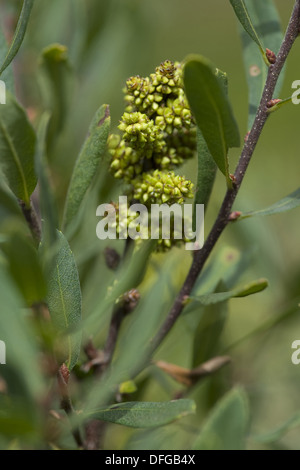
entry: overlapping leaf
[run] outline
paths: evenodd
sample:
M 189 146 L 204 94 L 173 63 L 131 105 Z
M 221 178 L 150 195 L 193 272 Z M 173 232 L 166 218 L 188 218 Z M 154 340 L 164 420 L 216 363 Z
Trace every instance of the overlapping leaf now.
M 202 133 L 208 148 L 217 165 L 221 171 L 227 178 L 228 185 L 230 185 L 228 156 L 228 149 L 232 147 L 238 147 L 240 144 L 239 131 L 224 86 L 216 68 L 210 61 L 201 56 L 191 56 L 186 59 L 184 70 L 184 84 L 187 97 L 198 126 Z
M 60 362 L 65 362 L 70 370 L 74 367 L 78 360 L 81 344 L 81 333 L 79 329 L 81 322 L 81 291 L 78 273 L 75 261 L 67 240 L 61 232 L 57 233 L 58 243 L 56 256 L 46 264 L 45 270 L 48 290 L 47 299 L 49 310 L 53 324 L 59 335 L 57 346 L 57 354 Z
M 274 215 L 291 210 L 300 206 L 300 187 L 297 190 L 267 208 L 256 211 L 247 212 L 242 214 L 240 218 L 241 219 L 258 216 L 263 216 Z
M 0 165 L 11 189 L 16 197 L 24 201 L 27 206 L 30 201 L 30 196 L 35 188 L 37 181 L 34 169 L 34 159 L 36 140 L 35 133 L 28 119 L 24 110 L 10 93 L 7 93 L 6 106 L 0 106 Z
M 264 290 L 268 287 L 268 281 L 265 279 L 260 279 L 241 287 L 239 287 L 227 292 L 220 292 L 198 296 L 190 296 L 191 301 L 197 302 L 202 305 L 210 305 L 219 303 L 234 298 L 244 297 L 255 294 Z
M 196 450 L 244 450 L 249 421 L 249 412 L 247 400 L 245 393 L 241 388 L 236 388 L 232 390 L 216 404 L 210 416 L 204 425 L 200 434 L 193 447 Z
M 268 71 L 266 56 L 265 52 L 267 48 L 277 54 L 283 38 L 279 16 L 273 0 L 266 0 L 262 1 L 252 0 L 230 0 L 236 12 L 241 25 L 240 31 L 243 48 L 243 56 L 249 90 L 249 108 L 248 129 L 251 129 L 261 98 Z M 274 97 L 278 97 L 284 78 L 284 72 L 281 72 L 275 92 Z M 258 45 L 260 50 L 256 46 Z
M 105 151 L 110 128 L 110 120 L 109 105 L 103 105 L 98 110 L 90 126 L 89 134 L 84 144 L 74 168 L 69 188 L 65 207 L 64 222 L 65 227 L 69 225 L 77 213 L 85 195 L 96 173 Z
M 23 2 L 22 9 L 20 15 L 15 33 L 11 44 L 4 60 L 0 68 L 0 76 L 4 70 L 8 67 L 18 52 L 22 44 L 26 31 L 30 16 L 34 1 L 35 0 L 24 0 Z
M 135 428 L 149 428 L 163 426 L 190 414 L 195 413 L 195 403 L 191 400 L 175 400 L 177 401 L 165 402 L 131 402 L 119 404 L 89 412 L 86 418 L 92 419 L 96 419 Z

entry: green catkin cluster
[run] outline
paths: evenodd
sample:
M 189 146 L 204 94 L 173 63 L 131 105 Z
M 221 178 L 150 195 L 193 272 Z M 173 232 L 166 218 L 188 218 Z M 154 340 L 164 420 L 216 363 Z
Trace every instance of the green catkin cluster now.
M 111 170 L 115 177 L 130 182 L 134 178 L 144 172 L 157 169 L 164 170 L 169 170 L 179 166 L 187 159 L 192 157 L 196 149 L 196 127 L 184 93 L 181 64 L 165 61 L 148 78 L 132 77 L 126 81 L 125 94 L 126 109 L 118 128 L 123 132 L 122 136 L 112 135 L 109 140 L 109 150 L 112 157 Z
M 133 197 L 148 207 L 152 204 L 166 204 L 171 205 L 176 203 L 179 204 L 183 204 L 186 198 L 193 198 L 193 184 L 182 176 L 176 175 L 172 172 L 162 172 L 158 170 L 153 171 L 155 172 L 145 173 L 141 177 L 134 181 L 133 180 L 134 192 Z
M 191 182 L 180 176 L 175 175 L 171 170 L 183 164 L 185 160 L 193 157 L 196 149 L 196 127 L 184 91 L 181 64 L 166 60 L 149 77 L 143 78 L 138 76 L 129 78 L 124 89 L 126 106 L 125 111 L 118 127 L 122 134 L 113 134 L 109 136 L 108 146 L 111 157 L 110 169 L 115 178 L 123 180 L 131 185 L 130 198 L 149 207 L 153 204 L 183 204 L 186 199 L 193 197 L 193 186 Z M 183 241 L 176 240 L 171 235 L 171 240 L 159 240 L 158 251 L 168 249 L 173 245 Z M 137 215 L 129 215 L 128 224 L 134 219 Z
M 172 216 L 170 220 L 171 224 L 170 239 L 166 239 L 162 238 L 161 229 L 159 233 L 160 237 L 157 241 L 157 245 L 156 252 L 165 252 L 174 246 L 179 246 L 183 244 L 181 243 L 190 242 L 189 238 L 185 237 L 185 235 L 182 239 L 182 234 L 184 234 L 184 224 L 178 233 L 179 237 L 176 237 L 177 232 L 175 231 L 174 216 Z M 140 216 L 136 211 L 132 211 L 129 207 L 127 214 L 127 220 L 120 219 L 119 206 L 114 204 L 115 214 L 110 221 L 110 225 L 112 228 L 116 228 L 117 238 L 122 237 L 122 238 L 127 236 L 127 231 L 131 223 L 135 223 L 135 219 Z M 143 238 L 146 239 L 150 238 L 151 232 L 150 219 L 149 221 L 148 229 L 144 228 L 145 232 L 142 236 L 135 239 L 138 244 Z

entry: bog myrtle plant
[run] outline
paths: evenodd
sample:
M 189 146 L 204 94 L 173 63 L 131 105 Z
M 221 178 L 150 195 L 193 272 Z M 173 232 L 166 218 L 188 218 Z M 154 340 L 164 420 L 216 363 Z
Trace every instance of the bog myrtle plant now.
M 233 206 L 266 122 L 272 119 L 273 112 L 296 99 L 297 95 L 284 99 L 280 95 L 285 63 L 300 31 L 300 0 L 296 0 L 284 36 L 273 0 L 229 0 L 239 25 L 249 92 L 248 132 L 242 140 L 228 95 L 229 77 L 208 59 L 200 55 L 192 55 L 179 62 L 165 60 L 146 77 L 129 77 L 124 87 L 125 105 L 117 129 L 111 129 L 109 105 L 102 105 L 94 116 L 70 176 L 55 173 L 55 156 L 67 154 L 74 130 L 66 132 L 74 75 L 67 48 L 60 44 L 51 44 L 42 51 L 38 66 L 42 107 L 33 115 L 30 107 L 26 110 L 16 99 L 12 64 L 24 40 L 34 0 L 24 0 L 14 36 L 8 47 L 1 31 L 0 47 L 2 91 L 0 109 L 0 398 L 0 446 L 4 449 L 106 449 L 111 432 L 136 428 L 121 439 L 125 450 L 179 448 L 189 450 L 216 449 L 244 449 L 248 443 L 250 410 L 246 393 L 242 386 L 230 386 L 227 374 L 231 358 L 222 349 L 220 340 L 226 319 L 228 300 L 257 294 L 267 288 L 268 280 L 261 279 L 240 285 L 238 280 L 247 265 L 246 258 L 233 251 L 210 257 L 225 228 L 251 217 L 274 214 L 292 209 L 299 205 L 299 189 L 271 206 L 259 211 L 243 212 Z M 153 204 L 168 208 L 193 203 L 194 211 L 184 215 L 198 232 L 197 207 L 202 204 L 207 209 L 218 171 L 223 175 L 226 192 L 214 222 L 203 244 L 190 253 L 182 250 L 190 266 L 181 289 L 172 288 L 172 277 L 176 271 L 173 260 L 182 244 L 192 240 L 187 234 L 178 237 L 175 215 L 171 216 L 169 236 L 164 237 L 159 228 L 154 238 L 151 229 Z M 189 348 L 193 350 L 190 368 L 180 367 L 176 358 L 162 361 L 158 355 L 169 349 L 173 354 L 185 333 L 174 335 L 180 317 L 185 318 L 191 332 Z M 251 438 L 270 446 L 295 424 L 293 419 L 276 431 Z M 105 216 L 116 234 L 115 240 L 97 240 L 97 226 Z M 127 238 L 128 232 L 141 213 L 141 205 L 146 208 L 146 234 L 136 228 L 136 237 Z M 228 154 L 233 147 L 242 148 L 235 172 L 230 169 Z M 196 184 L 185 177 L 185 163 L 197 161 Z M 163 399 L 157 400 L 153 390 L 158 382 L 164 390 Z M 119 202 L 120 193 L 125 200 L 127 214 L 124 220 Z M 96 249 L 84 240 L 92 230 Z M 64 209 L 57 208 L 62 192 Z M 94 264 L 95 250 L 102 251 Z M 203 419 L 203 409 L 211 413 Z

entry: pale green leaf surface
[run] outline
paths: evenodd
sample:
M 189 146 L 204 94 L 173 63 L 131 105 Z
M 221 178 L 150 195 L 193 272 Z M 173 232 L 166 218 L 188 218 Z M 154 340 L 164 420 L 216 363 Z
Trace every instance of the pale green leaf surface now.
M 78 273 L 75 261 L 67 240 L 61 232 L 58 232 L 58 249 L 57 254 L 45 269 L 48 289 L 47 301 L 51 317 L 53 324 L 57 331 L 62 336 L 59 340 L 59 355 L 61 360 L 66 363 L 71 370 L 78 360 L 81 344 L 81 333 L 79 329 L 81 322 L 81 291 Z
M 216 404 L 201 431 L 193 447 L 196 450 L 244 450 L 249 421 L 249 412 L 247 398 L 244 391 L 240 388 L 234 388 L 228 393 Z
M 36 138 L 35 133 L 28 119 L 24 110 L 10 93 L 7 93 L 6 105 L 0 106 L 0 165 L 9 186 L 17 198 L 21 199 L 28 205 L 30 200 L 30 196 L 35 188 L 37 181 L 34 169 L 34 158 L 36 142 Z
M 169 402 L 131 402 L 118 404 L 107 408 L 102 408 L 88 413 L 87 418 L 96 419 L 135 428 L 149 428 L 163 426 L 190 414 L 195 414 L 195 403 L 191 400 L 183 399 Z
M 11 44 L 2 64 L 0 68 L 0 76 L 4 70 L 8 67 L 18 52 L 22 44 L 26 31 L 30 16 L 34 1 L 35 0 L 24 0 L 23 3 L 22 8 L 14 36 Z

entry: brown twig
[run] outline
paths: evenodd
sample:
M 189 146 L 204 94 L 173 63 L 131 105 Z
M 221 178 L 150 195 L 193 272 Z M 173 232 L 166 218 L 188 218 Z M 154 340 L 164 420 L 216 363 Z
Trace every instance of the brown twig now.
M 83 370 L 88 372 L 92 367 L 97 375 L 101 374 L 108 368 L 111 363 L 116 346 L 121 326 L 124 319 L 129 314 L 135 309 L 140 298 L 140 293 L 135 289 L 133 289 L 124 294 L 115 307 L 112 316 L 106 341 L 104 348 L 101 351 L 96 349 L 93 345 L 91 341 L 86 345 L 85 349 L 89 362 L 83 366 Z
M 68 368 L 64 365 L 62 365 L 59 370 L 57 375 L 60 394 L 61 396 L 61 408 L 65 411 L 70 419 L 74 414 L 74 410 L 71 399 L 69 393 L 68 387 L 69 373 L 70 375 Z M 84 445 L 79 429 L 77 428 L 72 428 L 72 434 L 77 445 L 80 449 L 84 449 Z
M 32 203 L 29 208 L 22 200 L 19 200 L 19 205 L 21 209 L 25 219 L 28 225 L 34 239 L 38 244 L 41 240 L 41 229 L 39 221 L 36 213 Z
M 216 220 L 208 236 L 202 249 L 196 252 L 189 272 L 185 281 L 164 323 L 154 339 L 151 346 L 151 354 L 157 349 L 172 328 L 184 308 L 185 300 L 190 294 L 194 286 L 196 281 L 219 238 L 229 222 L 233 204 L 236 198 L 252 156 L 269 115 L 268 111 L 267 104 L 272 98 L 281 71 L 285 63 L 289 53 L 299 33 L 300 15 L 300 0 L 297 0 L 294 7 L 282 45 L 277 56 L 275 64 L 270 65 L 259 108 L 253 125 L 242 151 L 234 176 L 234 184 L 232 189 L 228 189 Z

